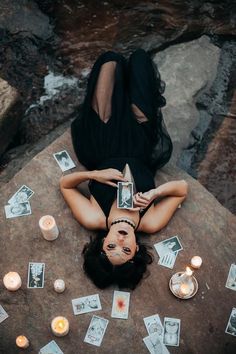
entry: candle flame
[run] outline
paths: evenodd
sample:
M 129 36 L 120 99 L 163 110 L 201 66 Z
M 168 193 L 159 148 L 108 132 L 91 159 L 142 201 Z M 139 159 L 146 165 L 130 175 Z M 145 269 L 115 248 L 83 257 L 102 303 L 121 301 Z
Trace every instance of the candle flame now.
M 187 266 L 186 269 L 185 274 L 186 272 L 186 275 L 190 276 L 194 273 L 193 272 L 190 268 L 190 267 Z
M 62 329 L 64 328 L 64 322 L 63 321 L 59 321 L 58 323 L 58 327 Z

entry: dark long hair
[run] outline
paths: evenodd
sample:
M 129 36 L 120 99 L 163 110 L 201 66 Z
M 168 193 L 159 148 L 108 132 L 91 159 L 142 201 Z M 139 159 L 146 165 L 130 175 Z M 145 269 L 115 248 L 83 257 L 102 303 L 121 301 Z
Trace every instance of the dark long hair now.
M 90 242 L 86 244 L 83 250 L 84 260 L 83 268 L 88 277 L 89 277 L 98 288 L 103 289 L 113 284 L 117 284 L 121 288 L 125 288 L 134 289 L 143 277 L 147 269 L 147 265 L 152 263 L 153 259 L 152 255 L 148 251 L 146 246 L 138 241 L 139 235 L 136 234 L 136 238 L 139 249 L 131 260 L 121 265 L 113 265 L 109 260 L 103 250 L 103 238 L 107 235 L 107 231 L 100 231 L 95 238 L 90 237 Z

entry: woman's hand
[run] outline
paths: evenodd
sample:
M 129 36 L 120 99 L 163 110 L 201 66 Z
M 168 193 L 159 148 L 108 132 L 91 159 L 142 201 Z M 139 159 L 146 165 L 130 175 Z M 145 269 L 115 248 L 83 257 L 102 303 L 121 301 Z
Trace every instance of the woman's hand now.
M 119 170 L 111 168 L 107 168 L 109 169 L 97 170 L 93 171 L 92 178 L 93 179 L 101 183 L 111 185 L 109 186 L 117 187 L 117 185 L 114 181 L 113 183 L 112 180 L 122 181 L 126 181 L 126 180 L 123 176 L 122 172 L 119 171 Z
M 157 197 L 157 193 L 156 189 L 152 189 L 144 193 L 140 192 L 135 194 L 133 197 L 134 207 L 140 207 L 140 209 L 144 209 Z

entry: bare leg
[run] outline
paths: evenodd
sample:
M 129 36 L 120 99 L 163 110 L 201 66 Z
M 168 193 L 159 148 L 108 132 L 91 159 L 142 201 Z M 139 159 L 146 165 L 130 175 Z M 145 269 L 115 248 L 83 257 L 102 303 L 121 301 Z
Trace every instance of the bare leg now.
M 115 77 L 116 61 L 110 61 L 105 63 L 101 67 L 99 75 L 93 97 L 92 102 L 92 106 L 103 122 L 106 123 L 108 122 L 111 116 L 112 108 L 111 110 L 112 101 L 112 97 L 114 85 Z
M 148 120 L 148 119 L 145 115 L 136 105 L 132 103 L 131 106 L 132 109 L 136 119 L 138 122 L 139 123 L 147 122 Z

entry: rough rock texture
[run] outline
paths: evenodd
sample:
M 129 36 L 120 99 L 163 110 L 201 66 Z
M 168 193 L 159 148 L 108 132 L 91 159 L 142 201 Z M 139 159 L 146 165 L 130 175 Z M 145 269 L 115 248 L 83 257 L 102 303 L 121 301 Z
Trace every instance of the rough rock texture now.
M 220 49 L 211 43 L 207 36 L 202 36 L 200 39 L 186 43 L 172 46 L 165 50 L 154 55 L 154 61 L 158 66 L 162 78 L 166 84 L 166 90 L 164 94 L 167 101 L 167 106 L 163 109 L 163 113 L 166 124 L 174 145 L 174 150 L 172 162 L 178 161 L 181 153 L 189 144 L 190 134 L 197 124 L 199 120 L 199 114 L 195 104 L 196 99 L 200 92 L 209 90 L 215 78 L 220 54 Z
M 97 352 L 96 348 L 83 342 L 87 328 L 93 313 L 74 316 L 72 310 L 71 299 L 91 294 L 99 293 L 103 310 L 94 313 L 108 319 L 109 324 L 99 352 L 105 354 L 139 354 L 148 352 L 141 339 L 147 335 L 143 321 L 143 317 L 158 313 L 163 320 L 164 316 L 181 318 L 180 348 L 169 347 L 171 353 L 200 354 L 212 353 L 216 354 L 233 353 L 236 348 L 235 338 L 224 333 L 230 312 L 235 303 L 235 292 L 224 287 L 230 264 L 235 261 L 235 246 L 236 218 L 218 203 L 215 198 L 190 176 L 173 166 L 166 167 L 159 172 L 156 177 L 157 184 L 170 180 L 185 178 L 190 186 L 189 196 L 174 216 L 166 228 L 157 233 L 147 237 L 145 242 L 151 245 L 172 235 L 179 235 L 183 248 L 178 256 L 173 270 L 159 266 L 157 254 L 153 251 L 155 260 L 149 268 L 150 274 L 131 295 L 129 320 L 118 320 L 110 317 L 114 287 L 100 291 L 87 279 L 83 272 L 81 251 L 92 232 L 88 232 L 76 222 L 64 201 L 58 187 L 58 183 L 61 173 L 51 153 L 67 149 L 76 162 L 78 171 L 84 168 L 77 162 L 71 147 L 70 134 L 66 132 L 50 146 L 35 157 L 7 184 L 0 190 L 1 255 L 1 279 L 10 269 L 19 272 L 23 281 L 22 288 L 14 293 L 8 292 L 0 281 L 0 303 L 8 313 L 10 317 L 0 324 L 0 352 L 6 354 L 20 353 L 15 346 L 15 337 L 23 332 L 29 339 L 31 346 L 23 352 L 35 354 L 44 345 L 54 338 L 65 354 L 84 353 L 88 354 Z M 199 290 L 195 297 L 187 301 L 179 300 L 172 295 L 168 287 L 169 280 L 172 274 L 185 268 L 192 256 L 198 254 L 203 258 L 203 265 L 195 274 L 199 284 Z M 13 219 L 5 219 L 4 206 L 10 197 L 22 184 L 26 184 L 36 192 L 31 199 L 32 215 Z M 26 289 L 28 261 L 41 262 L 46 263 L 45 284 L 44 289 Z M 44 214 L 53 214 L 60 229 L 60 236 L 56 241 L 50 242 L 44 240 L 38 227 L 38 219 Z M 57 338 L 52 335 L 49 324 L 56 315 L 64 315 L 70 320 L 70 332 L 65 338 Z M 66 291 L 60 295 L 54 292 L 53 283 L 56 278 L 63 278 L 66 282 Z
M 0 143 L 0 157 L 4 152 L 9 144 L 16 133 L 21 119 L 21 114 L 19 100 L 19 95 L 16 89 L 8 84 L 6 81 L 0 78 Z

